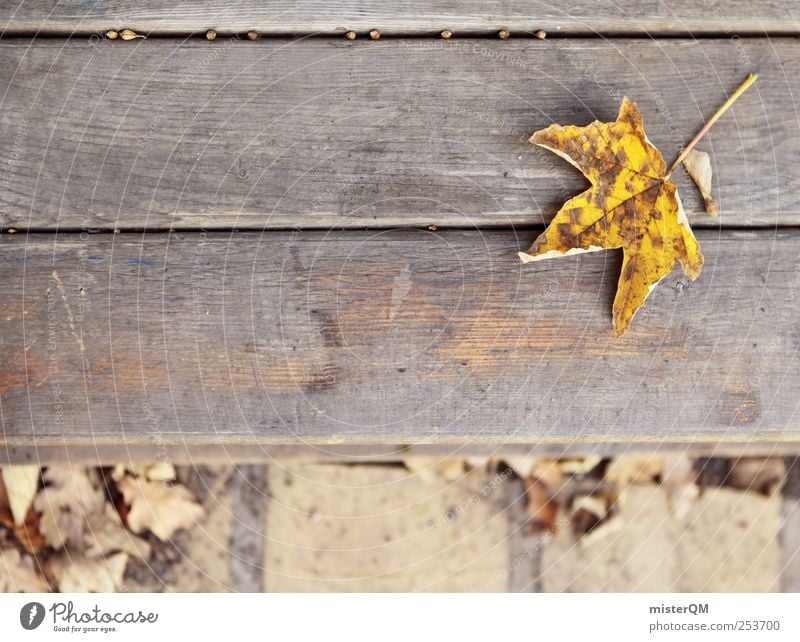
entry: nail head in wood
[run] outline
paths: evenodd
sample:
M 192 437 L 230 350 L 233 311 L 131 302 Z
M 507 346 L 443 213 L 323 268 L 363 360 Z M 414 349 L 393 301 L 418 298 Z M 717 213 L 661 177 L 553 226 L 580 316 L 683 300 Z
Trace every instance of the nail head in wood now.
M 130 41 L 136 39 L 144 39 L 145 37 L 144 35 L 136 33 L 135 31 L 128 29 L 123 29 L 118 35 L 125 41 Z

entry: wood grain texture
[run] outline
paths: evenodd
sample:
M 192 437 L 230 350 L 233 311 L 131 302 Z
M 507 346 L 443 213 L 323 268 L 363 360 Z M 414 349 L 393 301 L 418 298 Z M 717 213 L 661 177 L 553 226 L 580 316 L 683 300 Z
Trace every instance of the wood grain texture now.
M 120 462 L 141 463 L 164 461 L 185 465 L 204 464 L 245 464 L 297 462 L 307 463 L 392 464 L 411 459 L 433 463 L 466 458 L 475 463 L 484 460 L 531 456 L 546 458 L 579 458 L 592 456 L 613 457 L 636 454 L 686 455 L 692 457 L 795 457 L 800 449 L 800 439 L 779 441 L 705 442 L 696 441 L 634 442 L 619 441 L 517 444 L 419 444 L 414 446 L 389 444 L 331 445 L 235 444 L 201 445 L 194 443 L 133 443 L 79 445 L 63 444 L 59 446 L 29 445 L 0 445 L 0 464 L 47 464 L 68 462 L 74 465 L 97 466 L 112 466 Z
M 526 142 L 531 133 L 552 123 L 576 124 L 615 119 L 623 94 L 639 102 L 648 135 L 670 161 L 725 98 L 753 70 L 762 77 L 714 127 L 700 147 L 711 153 L 720 219 L 708 218 L 693 184 L 679 171 L 682 198 L 696 227 L 800 225 L 800 148 L 797 144 L 799 76 L 792 71 L 800 64 L 800 42 L 793 39 L 664 40 L 392 40 L 375 42 L 335 40 L 179 41 L 160 39 L 127 43 L 103 41 L 15 40 L 0 43 L 0 153 L 0 227 L 39 230 L 104 228 L 140 229 L 327 228 L 334 227 L 544 225 L 566 199 L 585 188 L 585 180 L 566 162 Z
M 532 239 L 507 231 L 292 232 L 213 234 L 0 235 L 0 394 L 3 446 L 144 445 L 158 450 L 167 445 L 309 444 L 517 444 L 747 442 L 799 441 L 798 376 L 800 265 L 800 232 L 703 232 L 699 236 L 707 262 L 701 278 L 691 285 L 677 270 L 655 290 L 623 339 L 613 338 L 609 312 L 620 265 L 617 253 L 598 253 L 522 266 L 515 253 Z
M 3 30 L 53 32 L 84 32 L 126 27 L 149 33 L 199 32 L 213 27 L 219 31 L 238 32 L 256 29 L 266 33 L 283 34 L 339 33 L 352 29 L 365 32 L 377 28 L 389 34 L 431 34 L 447 29 L 457 32 L 488 33 L 503 29 L 529 33 L 541 29 L 551 32 L 620 34 L 625 33 L 793 33 L 800 31 L 800 16 L 786 0 L 744 0 L 699 2 L 695 0 L 633 0 L 623 3 L 607 0 L 518 0 L 511 2 L 472 0 L 382 0 L 366 2 L 359 0 L 241 0 L 234 2 L 219 0 L 201 0 L 170 2 L 163 0 L 106 0 L 100 3 L 81 0 L 3 0 L 0 4 L 0 25 Z

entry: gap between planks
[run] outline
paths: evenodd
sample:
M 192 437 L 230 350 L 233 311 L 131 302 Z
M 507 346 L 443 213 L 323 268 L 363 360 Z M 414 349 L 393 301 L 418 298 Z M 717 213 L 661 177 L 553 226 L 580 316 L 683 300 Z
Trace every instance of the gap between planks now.
M 485 33 L 508 29 L 513 33 L 538 31 L 608 35 L 635 34 L 673 34 L 696 35 L 706 33 L 739 34 L 743 33 L 790 34 L 800 32 L 800 25 L 785 2 L 778 0 L 737 0 L 699 3 L 695 0 L 631 0 L 622 6 L 609 0 L 565 0 L 556 4 L 545 0 L 518 0 L 501 5 L 477 0 L 374 0 L 366 5 L 356 0 L 309 0 L 304 2 L 244 0 L 234 3 L 212 0 L 188 0 L 177 5 L 160 0 L 109 0 L 99 3 L 67 3 L 49 0 L 34 3 L 17 0 L 1 0 L 0 5 L 0 30 L 48 33 L 128 28 L 141 32 L 188 33 L 209 29 L 222 33 L 255 30 L 266 33 L 287 34 L 365 32 L 375 29 L 394 34 L 423 35 L 447 30 L 457 33 Z
M 634 31 L 602 32 L 591 33 L 576 31 L 543 32 L 538 36 L 536 31 L 515 32 L 507 38 L 499 37 L 499 30 L 463 30 L 445 39 L 441 34 L 446 29 L 423 32 L 385 30 L 377 27 L 381 37 L 373 40 L 427 39 L 466 40 L 555 40 L 587 41 L 616 39 L 653 41 L 664 40 L 684 40 L 688 38 L 699 41 L 727 39 L 768 40 L 773 38 L 800 37 L 800 29 L 764 31 L 715 31 L 689 32 L 653 31 L 645 33 Z M 144 31 L 138 35 L 145 36 L 126 43 L 120 41 L 119 46 L 132 43 L 144 44 L 148 41 L 169 40 L 207 40 L 206 33 L 213 30 L 216 34 L 216 41 L 233 40 L 252 43 L 246 32 L 222 31 L 210 27 L 189 31 Z M 48 32 L 13 30 L 2 32 L 2 41 L 39 39 L 44 40 L 68 40 L 103 37 L 109 31 L 116 31 L 118 27 L 109 26 L 95 30 L 58 31 Z M 349 30 L 335 31 L 303 32 L 259 31 L 257 41 L 341 40 Z M 367 31 L 357 32 L 357 40 L 369 41 L 373 39 Z

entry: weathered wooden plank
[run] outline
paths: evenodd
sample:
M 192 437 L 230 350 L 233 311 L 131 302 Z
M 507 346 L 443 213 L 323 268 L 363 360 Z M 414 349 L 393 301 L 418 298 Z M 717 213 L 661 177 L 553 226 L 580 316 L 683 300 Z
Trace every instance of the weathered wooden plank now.
M 0 465 L 35 463 L 41 465 L 68 462 L 73 465 L 112 466 L 121 462 L 143 463 L 165 461 L 183 465 L 202 464 L 250 464 L 282 462 L 370 464 L 377 463 L 399 463 L 409 459 L 434 462 L 467 458 L 472 461 L 532 456 L 545 458 L 614 457 L 639 453 L 675 455 L 682 454 L 695 458 L 708 457 L 796 456 L 800 448 L 800 441 L 783 441 L 775 442 L 762 441 L 720 442 L 629 442 L 621 441 L 544 443 L 540 444 L 476 444 L 464 443 L 443 445 L 421 444 L 413 446 L 388 444 L 332 445 L 233 444 L 217 445 L 199 445 L 192 443 L 135 443 L 45 446 L 41 445 L 0 446 Z
M 712 220 L 704 213 L 694 186 L 679 172 L 684 202 L 696 226 L 800 225 L 800 148 L 797 143 L 800 76 L 784 72 L 800 65 L 800 43 L 793 39 L 688 41 L 676 40 L 443 41 L 406 39 L 374 42 L 330 40 L 234 42 L 176 41 L 161 39 L 135 43 L 38 40 L 0 42 L 0 150 L 4 159 L 0 185 L 0 227 L 37 229 L 94 228 L 310 228 L 385 226 L 450 226 L 544 224 L 566 199 L 587 184 L 569 164 L 527 142 L 530 133 L 553 122 L 583 124 L 595 119 L 614 119 L 623 94 L 638 100 L 649 136 L 671 159 L 748 71 L 761 71 L 762 78 L 711 131 L 701 146 L 712 153 L 721 218 Z
M 699 281 L 691 284 L 676 271 L 656 289 L 624 338 L 613 338 L 609 313 L 619 267 L 616 253 L 599 253 L 523 266 L 515 255 L 532 237 L 512 231 L 406 231 L 119 235 L 21 235 L 0 237 L 0 398 L 4 445 L 227 445 L 325 443 L 651 443 L 793 441 L 800 439 L 798 386 L 800 231 L 700 233 L 707 264 Z
M 446 29 L 458 32 L 489 33 L 502 29 L 529 33 L 541 29 L 556 33 L 607 34 L 636 33 L 800 33 L 798 20 L 782 0 L 746 0 L 699 2 L 695 0 L 633 0 L 623 3 L 606 0 L 571 0 L 554 3 L 549 0 L 517 0 L 513 3 L 476 0 L 402 0 L 398 1 L 316 0 L 299 2 L 286 0 L 243 0 L 233 3 L 220 0 L 195 0 L 177 3 L 160 0 L 110 0 L 88 3 L 78 0 L 53 0 L 34 2 L 3 0 L 0 4 L 0 25 L 3 30 L 51 32 L 84 32 L 126 27 L 145 32 L 198 32 L 213 27 L 220 31 L 239 32 L 255 29 L 274 34 L 343 33 L 347 28 L 365 32 L 376 28 L 387 34 L 431 34 Z

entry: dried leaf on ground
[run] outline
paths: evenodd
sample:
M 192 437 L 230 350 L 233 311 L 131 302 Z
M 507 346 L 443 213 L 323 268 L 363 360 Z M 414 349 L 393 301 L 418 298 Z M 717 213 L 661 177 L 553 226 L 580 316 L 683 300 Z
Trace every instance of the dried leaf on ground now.
M 39 514 L 30 506 L 23 523 L 17 524 L 14 520 L 2 476 L 0 476 L 0 525 L 4 526 L 13 532 L 17 540 L 24 548 L 28 553 L 35 554 L 48 545 L 39 531 Z
M 85 548 L 84 553 L 87 557 L 94 558 L 106 556 L 112 553 L 124 552 L 133 557 L 145 560 L 150 557 L 151 547 L 147 542 L 125 529 L 118 513 L 110 503 L 106 503 L 104 513 L 94 517 L 88 525 L 84 535 Z
M 477 455 L 473 456 L 465 456 L 465 460 L 467 465 L 470 469 L 482 469 L 487 467 L 496 462 L 496 460 L 494 460 L 489 456 L 480 456 Z
M 570 518 L 575 534 L 579 536 L 583 536 L 590 532 L 601 524 L 608 516 L 611 503 L 611 496 L 604 494 L 597 495 L 580 495 L 573 498 L 571 505 L 571 511 Z
M 750 591 L 759 592 L 779 588 L 780 574 L 783 563 L 778 535 L 780 526 L 781 506 L 779 499 L 725 489 L 709 489 L 698 501 L 691 519 L 685 522 L 676 521 L 670 512 L 665 489 L 659 485 L 635 484 L 627 487 L 619 511 L 621 516 L 612 518 L 582 538 L 573 537 L 570 529 L 563 529 L 561 536 L 553 538 L 542 550 L 542 587 L 544 591 L 593 592 L 605 591 L 626 592 L 713 592 Z
M 467 463 L 465 459 L 449 459 L 438 462 L 435 467 L 435 471 L 437 476 L 447 481 L 456 481 L 464 477 L 467 471 Z
M 610 462 L 604 476 L 605 481 L 622 488 L 632 483 L 651 483 L 660 479 L 664 473 L 665 460 L 663 456 L 656 454 L 630 454 L 617 457 Z
M 585 547 L 591 547 L 603 540 L 618 533 L 624 529 L 626 525 L 625 519 L 621 514 L 617 513 L 601 522 L 580 537 L 579 542 L 580 546 Z
M 697 186 L 704 200 L 705 208 L 707 212 L 710 216 L 717 217 L 719 210 L 711 194 L 712 170 L 709 155 L 705 152 L 694 150 L 690 150 L 683 162 L 685 169 Z
M 786 468 L 782 458 L 775 458 L 744 457 L 732 460 L 729 479 L 729 485 L 741 489 L 754 491 L 767 495 L 772 495 L 779 491 L 786 477 Z
M 128 560 L 128 554 L 123 552 L 114 555 L 101 558 L 91 558 L 79 553 L 67 550 L 51 558 L 49 565 L 50 572 L 57 582 L 58 590 L 63 593 L 67 592 L 88 593 L 102 592 L 106 593 L 115 592 L 121 587 Z
M 557 488 L 562 482 L 565 475 L 585 475 L 592 471 L 603 459 L 598 455 L 590 455 L 586 457 L 577 459 L 557 459 L 537 457 L 531 454 L 504 456 L 505 463 L 522 479 L 532 475 L 546 482 L 553 488 Z
M 527 501 L 527 512 L 530 517 L 525 529 L 530 533 L 556 532 L 557 528 L 556 524 L 559 511 L 559 504 L 553 493 L 553 489 L 544 481 L 534 476 L 529 476 L 524 483 Z
M 590 180 L 591 188 L 566 202 L 545 231 L 538 238 L 527 253 L 520 253 L 520 258 L 525 262 L 606 249 L 623 249 L 623 263 L 613 307 L 613 323 L 617 335 L 624 333 L 635 313 L 658 282 L 671 272 L 677 260 L 690 280 L 697 279 L 702 268 L 703 258 L 682 207 L 675 184 L 669 180 L 661 153 L 646 138 L 640 112 L 633 101 L 624 98 L 616 122 L 607 123 L 595 122 L 585 127 L 553 125 L 533 135 L 530 141 L 554 152 L 575 166 Z
M 1 474 L 0 476 L 0 524 L 9 526 L 13 524 L 13 516 L 11 512 L 9 501 L 5 488 L 5 486 Z
M 503 460 L 508 467 L 512 469 L 515 474 L 522 479 L 523 479 L 531 475 L 534 468 L 541 460 L 541 457 L 538 457 L 531 454 L 522 454 L 520 455 L 507 455 L 503 457 Z
M 148 530 L 163 541 L 167 541 L 178 529 L 191 527 L 205 516 L 205 511 L 188 489 L 181 485 L 162 482 L 154 482 L 131 477 L 125 477 L 117 483 L 126 503 L 130 507 L 127 514 L 127 524 L 132 531 L 139 533 Z
M 469 466 L 466 458 L 458 459 L 432 460 L 428 458 L 409 457 L 404 460 L 404 464 L 407 469 L 421 480 L 427 483 L 435 483 L 442 479 L 453 482 L 459 480 L 467 473 Z
M 48 543 L 42 535 L 40 531 L 40 518 L 38 514 L 34 509 L 29 510 L 24 523 L 20 525 L 13 525 L 12 530 L 17 540 L 29 554 L 35 554 L 48 546 Z
M 21 555 L 19 551 L 13 548 L 0 549 L 0 593 L 24 593 L 49 592 L 50 588 L 45 581 L 36 571 L 32 557 L 25 555 Z
M 119 481 L 129 473 L 138 477 L 143 477 L 151 481 L 172 481 L 176 479 L 176 471 L 174 465 L 169 462 L 158 462 L 156 463 L 139 465 L 119 463 L 115 465 L 111 472 L 111 476 L 114 481 Z
M 666 490 L 670 508 L 674 517 L 680 522 L 685 521 L 695 509 L 697 500 L 700 494 L 694 462 L 684 455 L 670 455 L 665 457 L 661 486 Z
M 559 464 L 561 469 L 564 474 L 580 475 L 584 475 L 589 473 L 597 467 L 602 462 L 602 456 L 594 454 L 578 459 L 570 459 L 560 460 Z
M 541 459 L 536 462 L 531 471 L 529 476 L 533 476 L 543 482 L 553 491 L 559 488 L 562 484 L 564 480 L 564 475 L 559 460 L 553 459 Z
M 48 466 L 43 475 L 45 486 L 39 493 L 34 502 L 34 507 L 41 515 L 39 530 L 51 546 L 57 549 L 69 544 L 78 547 L 82 547 L 87 518 L 102 514 L 105 502 L 105 495 L 94 470 L 64 465 Z
M 15 525 L 23 524 L 38 489 L 41 475 L 39 466 L 33 465 L 14 465 L 3 468 L 1 472 L 7 500 Z

